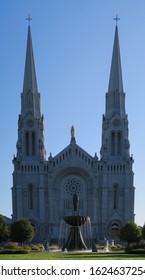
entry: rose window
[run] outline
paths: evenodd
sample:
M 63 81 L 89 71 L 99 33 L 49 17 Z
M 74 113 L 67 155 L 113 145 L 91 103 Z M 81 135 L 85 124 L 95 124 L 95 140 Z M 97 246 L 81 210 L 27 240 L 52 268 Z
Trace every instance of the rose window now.
M 68 179 L 65 183 L 65 190 L 67 194 L 72 195 L 75 193 L 80 194 L 80 193 L 82 190 L 82 185 L 80 181 L 76 178 L 72 178 Z

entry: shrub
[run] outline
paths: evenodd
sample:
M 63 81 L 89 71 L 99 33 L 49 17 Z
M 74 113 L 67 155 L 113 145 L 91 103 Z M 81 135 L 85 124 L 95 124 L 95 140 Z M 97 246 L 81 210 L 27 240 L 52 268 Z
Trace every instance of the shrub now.
M 59 248 L 60 247 L 56 244 L 52 244 L 49 248 L 52 250 L 58 250 Z
M 145 254 L 145 249 L 141 248 L 135 249 L 130 248 L 126 248 L 126 252 L 129 254 Z
M 98 245 L 96 246 L 98 250 L 102 250 L 106 247 L 103 245 Z
M 39 247 L 36 245 L 32 245 L 31 248 L 32 251 L 39 251 Z
M 31 250 L 34 251 L 44 251 L 44 247 L 43 244 L 34 244 L 30 246 Z
M 25 254 L 29 253 L 30 250 L 22 249 L 17 249 L 19 250 L 15 250 L 15 254 Z
M 119 244 L 117 244 L 113 246 L 109 246 L 109 249 L 112 251 L 120 251 L 124 250 L 124 247 Z
M 39 245 L 39 250 L 45 251 L 44 250 L 44 245 L 42 244 L 37 244 L 38 247 Z
M 8 249 L 18 249 L 18 243 L 16 242 L 8 242 L 7 244 L 6 242 L 5 248 Z
M 30 251 L 31 249 L 31 247 L 29 245 L 25 244 L 24 244 L 18 248 L 24 249 Z
M 0 254 L 26 254 L 30 251 L 29 250 L 23 249 L 14 249 L 16 250 L 12 249 L 2 249 L 1 251 L 0 249 Z
M 117 246 L 116 247 L 115 245 L 108 248 L 112 251 L 117 251 Z

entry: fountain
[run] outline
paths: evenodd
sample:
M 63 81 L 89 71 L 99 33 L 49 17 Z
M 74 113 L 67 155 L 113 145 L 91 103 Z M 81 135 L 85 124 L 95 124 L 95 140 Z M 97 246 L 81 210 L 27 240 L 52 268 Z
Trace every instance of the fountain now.
M 105 252 L 109 252 L 109 244 L 107 239 L 105 238 L 106 243 L 105 247 L 103 251 Z
M 77 193 L 74 193 L 73 198 L 73 202 L 74 214 L 70 216 L 65 216 L 63 217 L 63 221 L 67 224 L 69 231 L 69 233 L 66 241 L 62 248 L 62 251 L 67 250 L 67 251 L 82 250 L 87 250 L 88 248 L 85 241 L 84 240 L 82 233 L 81 227 L 86 225 L 86 224 L 90 222 L 90 218 L 87 216 L 83 216 L 79 215 L 78 210 L 79 197 L 78 197 Z

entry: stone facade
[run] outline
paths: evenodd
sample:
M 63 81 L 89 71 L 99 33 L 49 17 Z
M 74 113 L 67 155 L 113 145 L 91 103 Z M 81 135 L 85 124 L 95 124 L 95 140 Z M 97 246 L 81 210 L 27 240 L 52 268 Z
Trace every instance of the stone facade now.
M 17 219 L 28 218 L 34 226 L 36 230 L 36 240 L 39 241 L 49 240 L 54 242 L 58 240 L 60 224 L 63 216 L 72 214 L 73 208 L 72 196 L 76 192 L 79 196 L 79 210 L 81 215 L 87 215 L 91 217 L 92 235 L 95 240 L 106 238 L 109 239 L 117 239 L 119 231 L 122 225 L 128 221 L 134 221 L 134 200 L 133 171 L 132 169 L 133 159 L 129 151 L 130 146 L 128 136 L 128 118 L 125 112 L 125 95 L 123 87 L 118 32 L 117 26 L 116 26 L 108 92 L 106 94 L 106 110 L 102 122 L 102 143 L 100 153 L 100 158 L 90 155 L 79 146 L 76 143 L 74 127 L 71 128 L 71 135 L 70 144 L 62 151 L 54 157 L 50 156 L 46 160 L 46 152 L 44 140 L 44 119 L 41 113 L 40 102 L 40 93 L 38 92 L 32 43 L 31 30 L 29 25 L 28 32 L 24 80 L 23 91 L 21 95 L 21 113 L 18 120 L 18 130 L 17 153 L 13 160 L 14 165 L 12 195 L 13 209 L 13 221 Z

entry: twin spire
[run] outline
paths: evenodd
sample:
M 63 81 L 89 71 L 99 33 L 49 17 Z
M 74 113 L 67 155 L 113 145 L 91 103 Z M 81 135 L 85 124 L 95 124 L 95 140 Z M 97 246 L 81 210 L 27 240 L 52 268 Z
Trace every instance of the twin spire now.
M 32 39 L 30 25 L 30 21 L 31 19 L 29 15 L 27 21 L 29 22 L 28 29 L 27 45 L 26 54 L 25 68 L 24 77 L 23 90 L 23 94 L 29 94 L 33 95 L 32 100 L 32 110 L 37 112 L 36 116 L 40 115 L 40 106 L 38 90 L 37 83 L 34 58 L 33 52 Z M 118 93 L 123 93 L 123 87 L 122 72 L 121 67 L 120 50 L 119 43 L 118 28 L 117 23 L 119 19 L 117 15 L 115 16 L 116 24 L 114 42 L 111 67 L 109 83 L 108 90 L 108 94 L 117 92 Z M 121 110 L 125 111 L 123 110 L 125 109 L 120 107 L 122 102 L 121 101 L 118 105 L 119 111 Z M 28 105 L 29 104 L 23 104 L 26 110 L 26 105 Z M 108 108 L 109 112 L 111 108 L 110 109 Z M 105 105 L 109 106 L 109 104 L 107 105 L 108 104 Z

